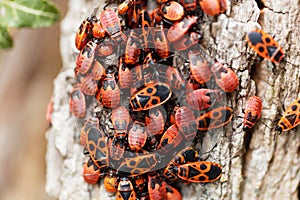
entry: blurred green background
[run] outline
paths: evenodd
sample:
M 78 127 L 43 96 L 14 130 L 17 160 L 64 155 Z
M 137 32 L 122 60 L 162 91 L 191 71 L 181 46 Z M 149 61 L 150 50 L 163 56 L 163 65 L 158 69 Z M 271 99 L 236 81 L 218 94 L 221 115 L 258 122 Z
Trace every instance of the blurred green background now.
M 46 109 L 51 97 L 53 86 L 53 80 L 59 72 L 62 66 L 59 47 L 59 36 L 60 32 L 59 21 L 53 26 L 49 28 L 11 30 L 14 41 L 14 48 L 0 51 L 0 144 L 1 148 L 0 155 L 0 199 L 5 200 L 50 199 L 45 192 L 45 154 L 47 146 L 45 136 L 45 132 L 48 126 L 45 116 Z M 67 7 L 67 0 L 53 0 L 62 12 L 62 19 L 65 14 Z

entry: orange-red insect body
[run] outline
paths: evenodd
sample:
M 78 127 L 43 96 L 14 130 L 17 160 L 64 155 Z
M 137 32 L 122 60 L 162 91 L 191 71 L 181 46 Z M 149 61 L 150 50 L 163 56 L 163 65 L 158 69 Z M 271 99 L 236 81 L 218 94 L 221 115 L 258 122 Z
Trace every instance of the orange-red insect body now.
M 114 71 L 109 69 L 104 77 L 100 91 L 100 95 L 101 101 L 104 106 L 108 108 L 114 108 L 118 106 L 120 102 L 121 94 L 119 87 L 116 82 L 114 74 Z
M 200 6 L 204 13 L 210 16 L 215 16 L 220 14 L 226 11 L 227 9 L 227 7 L 226 0 L 199 0 Z
M 154 152 L 152 153 L 144 154 L 131 158 L 124 158 L 119 166 L 117 170 L 119 174 L 130 174 L 136 176 L 152 171 L 156 166 L 160 155 Z
M 133 95 L 130 99 L 130 104 L 133 111 L 149 110 L 150 109 L 158 106 L 164 103 L 170 98 L 172 93 L 168 85 L 167 85 L 163 83 L 153 83 L 155 84 L 150 84 L 146 87 L 140 90 Z
M 180 192 L 175 188 L 171 186 L 168 184 L 166 184 L 166 199 L 169 200 L 182 200 L 182 196 Z
M 123 59 L 120 59 L 119 66 L 118 74 L 119 82 L 118 81 L 120 88 L 124 89 L 128 89 L 131 88 L 132 84 L 132 71 L 127 67 L 125 65 L 122 60 Z
M 284 57 L 284 53 L 282 49 L 279 45 L 276 40 L 275 40 L 268 34 L 261 30 L 257 29 L 252 31 L 246 35 L 246 40 L 249 46 L 260 56 L 274 63 L 278 63 L 282 61 Z
M 162 137 L 160 141 L 160 143 L 157 148 L 158 150 L 159 148 L 161 152 L 166 153 L 170 152 L 177 149 L 179 147 L 183 145 L 180 145 L 183 139 L 183 134 L 181 133 L 176 125 L 171 125 L 165 132 Z
M 194 116 L 193 112 L 190 108 L 183 106 L 184 107 L 180 107 L 176 110 L 175 117 L 176 124 L 180 131 L 183 132 L 184 136 L 188 142 L 192 142 L 196 135 L 197 129 L 198 124 L 196 119 Z
M 145 119 L 147 131 L 149 136 L 153 136 L 162 134 L 164 130 L 165 121 L 163 113 L 159 110 L 161 109 L 151 109 L 149 112 L 149 116 L 146 116 L 146 119 Z
M 97 88 L 97 83 L 90 74 L 87 76 L 82 78 L 81 80 L 80 89 L 84 94 L 92 96 L 93 94 L 94 96 L 97 91 L 98 87 Z
M 165 73 L 167 78 L 167 82 L 170 86 L 171 88 L 176 90 L 180 90 L 185 88 L 185 81 L 182 77 L 178 69 L 170 66 L 168 66 Z
M 190 67 L 191 76 L 192 76 L 191 78 L 198 82 L 198 83 L 203 84 L 209 81 L 212 75 L 211 70 L 206 60 L 202 54 L 198 51 L 189 51 L 188 55 L 190 63 L 189 67 Z
M 127 64 L 131 65 L 135 64 L 138 60 L 139 56 L 141 52 L 141 43 L 138 35 L 135 30 L 131 30 L 130 35 L 127 41 L 125 49 L 124 62 Z
M 191 32 L 189 35 L 185 35 L 184 37 L 177 41 L 173 43 L 173 48 L 177 50 L 178 51 L 182 51 L 186 50 L 190 48 L 194 45 L 198 44 L 199 40 L 201 39 L 201 35 L 200 34 L 195 32 Z
M 170 42 L 175 42 L 181 39 L 187 32 L 190 28 L 192 26 L 197 23 L 197 17 L 195 16 L 188 16 L 182 20 L 173 24 L 168 31 L 167 36 Z
M 121 25 L 120 20 L 116 13 L 112 10 L 110 9 L 109 9 L 102 11 L 102 13 L 100 15 L 100 21 L 104 30 L 111 36 L 112 40 L 116 41 L 118 43 L 124 43 L 126 40 L 126 36 L 122 33 L 121 29 Z
M 107 144 L 106 137 L 103 131 L 100 129 L 96 127 L 92 127 L 88 130 L 86 140 L 86 146 L 91 158 L 96 166 L 100 168 L 105 167 L 108 165 L 108 148 Z
M 81 50 L 88 42 L 90 38 L 91 31 L 93 27 L 93 25 L 92 20 L 94 19 L 89 17 L 83 21 L 78 29 L 78 30 L 75 37 L 75 45 L 78 50 Z
M 133 3 L 134 5 L 134 0 L 127 0 L 123 1 L 120 5 L 119 3 L 117 10 L 118 8 L 118 14 L 122 15 L 126 14 L 130 7 L 132 7 Z
M 260 117 L 261 116 L 262 108 L 262 101 L 259 97 L 255 96 L 251 96 L 248 101 L 246 105 L 244 117 L 244 123 L 243 130 L 246 131 L 252 128 Z
M 125 146 L 123 142 L 124 141 L 120 141 L 115 137 L 112 138 L 114 139 L 110 139 L 108 143 L 109 153 L 110 158 L 113 160 L 119 160 L 123 157 L 125 150 Z
M 169 52 L 170 46 L 169 48 L 169 43 L 166 36 L 165 31 L 162 25 L 155 27 L 153 31 L 154 45 L 158 55 L 162 58 L 167 58 L 170 54 L 170 50 Z
M 95 42 L 89 41 L 80 52 L 77 58 L 76 63 L 76 67 L 78 71 L 82 74 L 86 74 L 91 67 L 94 59 L 95 50 L 97 46 Z
M 117 192 L 118 185 L 117 178 L 114 174 L 110 174 L 109 172 L 109 175 L 105 176 L 104 181 L 104 186 L 107 192 L 113 193 Z
M 198 127 L 198 131 L 199 130 L 205 131 L 213 129 L 218 128 L 225 125 L 231 121 L 233 115 L 233 111 L 231 108 L 222 106 L 224 107 L 219 107 L 209 111 L 208 112 L 204 114 L 199 116 L 197 119 L 199 123 Z
M 142 45 L 146 52 L 148 48 L 149 48 L 151 43 L 152 43 L 153 39 L 152 38 L 152 21 L 147 11 L 148 10 L 141 10 L 139 14 L 140 17 L 139 22 L 141 30 L 141 36 L 143 44 L 144 45 Z
M 300 97 L 290 104 L 290 105 L 286 110 L 284 114 L 281 118 L 276 127 L 275 130 L 282 131 L 287 131 L 292 129 L 300 124 Z
M 89 129 L 89 128 L 94 127 L 99 128 L 100 124 L 99 126 L 99 120 L 98 118 L 94 116 L 90 116 L 90 117 L 85 123 L 81 129 L 80 134 L 80 142 L 83 147 L 87 146 L 86 145 L 86 141 L 87 133 Z
M 94 164 L 92 160 L 90 159 L 84 164 L 83 171 L 83 177 L 86 183 L 91 184 L 96 184 L 98 181 L 101 175 L 100 169 L 95 165 Z
M 184 16 L 184 10 L 183 6 L 175 1 L 170 1 L 166 3 L 164 3 L 161 7 L 161 11 L 163 16 L 166 20 L 173 21 L 177 21 L 181 20 Z
M 226 67 L 220 63 L 216 63 L 212 65 L 211 69 L 213 73 L 217 84 L 223 91 L 228 92 L 232 92 L 238 87 L 239 83 L 238 77 L 237 76 L 235 72 L 231 69 L 227 67 Z
M 222 167 L 218 163 L 201 161 L 196 161 L 198 162 L 192 162 L 185 164 L 180 165 L 178 168 L 178 176 L 182 179 L 189 182 L 204 182 L 202 183 L 209 182 L 213 182 L 220 178 L 221 177 Z
M 79 86 L 75 86 L 72 91 L 70 95 L 70 103 L 69 101 L 70 107 L 70 112 L 75 116 L 79 118 L 83 118 L 86 114 L 86 102 L 84 94 L 82 93 L 78 87 Z
M 124 139 L 127 133 L 128 126 L 130 122 L 130 116 L 128 110 L 124 106 L 120 106 L 112 110 L 111 118 L 114 129 L 114 134 L 117 139 Z
M 104 40 L 98 44 L 96 50 L 96 55 L 99 57 L 103 57 L 110 56 L 113 52 L 113 48 L 111 43 L 106 40 Z
M 97 23 L 94 23 L 93 26 L 92 30 L 92 34 L 94 38 L 101 39 L 105 37 L 106 33 L 101 24 Z
M 132 184 L 130 180 L 126 177 L 122 177 L 119 183 L 118 188 L 116 195 L 116 200 L 136 200 L 137 198 L 136 192 L 135 192 Z
M 95 60 L 92 66 L 91 77 L 95 80 L 100 80 L 105 74 L 105 69 L 103 65 L 97 60 Z
M 161 180 L 162 179 L 155 175 L 154 176 L 150 175 L 148 175 L 148 191 L 150 199 L 161 200 L 165 200 L 166 198 L 166 182 Z
M 133 150 L 138 150 L 142 148 L 145 144 L 147 139 L 147 131 L 145 126 L 143 123 L 136 121 L 135 121 L 132 126 L 133 127 L 129 130 L 128 137 L 128 141 L 129 147 Z
M 192 108 L 196 110 L 205 110 L 209 108 L 216 103 L 221 101 L 223 100 L 224 92 L 220 91 L 222 90 L 204 89 L 198 89 L 197 90 L 193 90 L 193 91 L 188 93 L 186 98 L 188 105 Z

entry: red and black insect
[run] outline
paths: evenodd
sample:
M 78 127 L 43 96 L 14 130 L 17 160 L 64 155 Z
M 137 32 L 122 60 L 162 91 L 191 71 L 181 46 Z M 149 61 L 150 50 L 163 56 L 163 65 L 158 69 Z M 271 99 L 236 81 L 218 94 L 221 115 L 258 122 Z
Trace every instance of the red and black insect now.
M 152 37 L 152 28 L 153 24 L 149 14 L 147 11 L 148 10 L 141 10 L 139 14 L 139 26 L 141 29 L 141 31 L 142 45 L 145 51 L 151 46 L 153 40 Z
M 144 83 L 145 86 L 150 85 L 154 83 L 158 82 L 158 72 L 156 70 L 155 63 L 156 65 L 156 60 L 153 56 L 151 52 L 149 52 L 144 59 L 143 64 L 143 70 L 142 72 Z
M 130 174 L 134 176 L 137 176 L 148 172 L 153 171 L 157 164 L 157 163 L 160 159 L 160 155 L 155 152 L 151 153 L 145 154 L 139 154 L 138 156 L 126 158 L 123 159 L 117 170 L 119 174 Z
M 97 47 L 96 43 L 89 41 L 80 52 L 76 60 L 76 70 L 80 72 L 82 74 L 86 74 L 91 67 L 94 60 L 94 56 L 96 47 Z
M 209 111 L 208 112 L 204 114 L 199 116 L 197 119 L 199 124 L 198 125 L 198 130 L 205 131 L 221 127 L 225 125 L 231 121 L 233 115 L 233 111 L 231 108 L 223 106 L 224 107 L 219 107 Z
M 136 192 L 135 192 L 132 184 L 130 180 L 126 177 L 121 177 L 118 185 L 118 189 L 116 195 L 116 200 L 136 200 L 137 198 Z
M 109 170 L 108 174 L 107 175 L 106 177 L 105 175 L 104 182 L 104 186 L 107 192 L 113 193 L 117 192 L 118 186 L 118 182 L 117 177 L 114 170 Z
M 204 110 L 208 109 L 216 103 L 220 102 L 222 101 L 224 96 L 224 92 L 220 90 L 206 89 L 197 89 L 190 92 L 188 92 L 186 99 L 187 102 L 190 107 L 196 110 Z
M 278 63 L 282 61 L 284 57 L 284 53 L 282 49 L 279 45 L 276 40 L 275 40 L 268 34 L 261 30 L 257 29 L 252 31 L 246 35 L 246 40 L 249 46 L 260 56 L 274 63 Z
M 153 37 L 155 49 L 160 58 L 165 58 L 169 57 L 170 53 L 170 50 L 169 43 L 166 36 L 165 31 L 165 30 L 162 25 L 159 25 L 154 28 L 153 29 Z
M 88 17 L 82 22 L 77 31 L 75 38 L 75 45 L 78 50 L 80 50 L 87 44 L 90 39 L 91 29 L 92 31 L 93 25 L 93 20 L 95 20 L 91 17 Z
M 218 62 L 216 62 L 216 63 L 212 65 L 211 69 L 213 73 L 217 84 L 223 91 L 228 92 L 232 92 L 238 87 L 239 83 L 239 82 L 238 78 L 235 72 L 231 69 L 225 66 Z
M 123 33 L 121 29 L 121 25 L 120 20 L 116 12 L 115 12 L 111 9 L 106 9 L 108 10 L 103 10 L 100 15 L 100 21 L 104 30 L 106 31 L 111 38 L 111 39 L 115 41 L 119 44 L 125 43 L 126 39 L 126 37 L 124 33 Z
M 170 28 L 167 33 L 167 38 L 168 38 L 170 42 L 175 42 L 179 40 L 187 33 L 191 26 L 193 26 L 197 21 L 197 17 L 195 16 L 188 16 L 184 18 L 182 18 L 184 19 L 178 22 L 175 22 Z
M 102 130 L 96 127 L 91 127 L 87 132 L 86 142 L 86 146 L 91 158 L 96 166 L 99 168 L 102 168 L 107 166 L 108 164 L 108 149 L 106 136 Z
M 69 103 L 70 107 L 70 112 L 75 116 L 79 118 L 83 118 L 86 114 L 86 102 L 84 94 L 81 92 L 78 86 L 75 86 L 72 91 L 70 95 L 70 99 Z
M 109 139 L 108 144 L 109 151 L 109 155 L 111 159 L 116 161 L 120 160 L 123 156 L 125 151 L 126 146 L 125 146 L 124 142 L 119 140 L 115 137 L 111 138 L 113 139 Z
M 91 74 L 89 74 L 85 77 L 82 77 L 81 79 L 80 90 L 85 94 L 91 96 L 95 95 L 98 89 L 97 83 L 93 78 Z
M 200 6 L 204 13 L 210 16 L 215 16 L 225 12 L 227 9 L 227 5 L 226 0 L 199 0 Z
M 182 19 L 184 16 L 185 15 L 183 6 L 175 1 L 170 1 L 165 3 L 161 6 L 161 10 L 160 10 L 165 20 L 175 22 L 173 21 L 178 21 Z
M 199 42 L 201 38 L 201 34 L 200 34 L 196 32 L 192 32 L 188 35 L 184 35 L 184 37 L 177 41 L 172 44 L 174 49 L 178 51 L 182 51 L 186 50 L 190 48 L 194 45 L 198 44 L 198 42 Z
M 131 120 L 128 110 L 124 106 L 120 106 L 112 110 L 111 118 L 114 129 L 114 136 L 118 139 L 124 139 L 127 134 L 128 127 Z
M 114 74 L 114 70 L 111 68 L 107 68 L 107 71 L 105 76 L 104 76 L 102 84 L 100 90 L 100 96 L 102 105 L 108 108 L 114 108 L 118 106 L 120 102 L 121 94 L 119 87 L 116 82 Z
M 148 192 L 147 191 L 147 178 L 145 175 L 142 175 L 134 177 L 132 182 L 135 184 L 133 184 L 139 197 L 144 197 L 146 196 Z
M 189 66 L 191 74 L 191 78 L 198 82 L 198 83 L 203 84 L 209 81 L 212 75 L 211 70 L 206 60 L 202 54 L 198 51 L 189 51 L 188 55 L 189 59 Z
M 181 75 L 178 69 L 170 66 L 168 66 L 165 73 L 167 78 L 167 80 L 168 86 L 169 84 L 171 88 L 176 90 L 180 90 L 185 88 L 185 81 Z
M 93 80 L 97 80 L 97 81 L 101 79 L 102 79 L 102 78 L 105 74 L 105 69 L 103 65 L 97 60 L 94 60 L 93 64 L 92 65 L 91 76 Z
M 99 39 L 103 39 L 106 35 L 106 33 L 101 24 L 97 23 L 93 23 L 92 32 L 92 36 L 95 38 Z
M 124 89 L 128 89 L 132 87 L 132 81 L 133 77 L 132 70 L 130 70 L 127 66 L 126 68 L 125 62 L 124 64 L 122 60 L 122 56 L 119 60 L 118 78 L 118 81 L 120 88 Z
M 123 15 L 127 14 L 127 11 L 131 8 L 134 3 L 134 0 L 127 0 L 123 1 L 120 5 L 119 3 L 117 10 L 118 8 L 118 14 Z
M 148 175 L 148 188 L 149 198 L 154 200 L 165 200 L 167 196 L 166 195 L 166 182 L 161 179 L 158 175 Z
M 126 44 L 124 56 L 124 63 L 131 65 L 136 64 L 139 58 L 141 51 L 141 42 L 136 30 L 131 30 L 129 37 Z
M 183 107 L 179 107 L 175 112 L 175 118 L 176 124 L 180 131 L 181 131 L 188 142 L 192 142 L 195 137 L 196 136 L 198 123 L 191 109 L 185 106 L 181 106 Z
M 104 40 L 100 42 L 97 46 L 96 51 L 96 56 L 99 57 L 104 57 L 109 56 L 113 53 L 113 49 L 112 44 L 107 40 L 109 39 L 104 39 Z
M 138 62 L 137 65 L 136 63 L 132 69 L 131 68 L 132 74 L 132 86 L 130 92 L 131 96 L 132 95 L 140 88 L 144 85 L 143 75 L 142 64 L 141 66 Z
M 166 199 L 169 200 L 182 200 L 182 196 L 180 192 L 175 188 L 168 184 L 166 184 Z
M 83 177 L 86 183 L 91 184 L 95 184 L 97 183 L 99 179 L 102 175 L 99 168 L 94 164 L 92 159 L 89 159 L 88 161 L 84 163 L 83 170 Z
M 80 142 L 83 147 L 87 146 L 86 145 L 86 141 L 87 133 L 89 129 L 89 128 L 93 127 L 100 128 L 99 122 L 99 118 L 94 116 L 95 115 L 91 115 L 87 121 L 85 123 L 81 129 L 80 134 Z
M 300 124 L 300 97 L 293 102 L 288 107 L 275 128 L 275 130 L 282 131 L 286 131 L 290 130 L 294 128 Z
M 153 109 L 149 110 L 149 115 L 145 117 L 146 126 L 148 135 L 149 136 L 161 135 L 163 133 L 164 129 L 165 122 L 165 118 L 161 110 L 159 109 Z
M 213 162 L 199 161 L 195 162 L 192 162 L 180 165 L 178 168 L 178 175 L 182 180 L 190 182 L 204 182 L 202 183 L 209 182 L 213 182 L 217 180 L 221 177 L 222 169 L 221 165 L 217 163 Z
M 260 118 L 262 110 L 262 101 L 259 97 L 255 96 L 251 96 L 248 101 L 246 105 L 244 117 L 244 123 L 243 130 L 246 131 L 252 128 L 258 120 Z
M 178 153 L 176 155 L 164 169 L 163 171 L 163 175 L 168 181 L 173 182 L 179 180 L 178 173 L 178 166 L 182 165 L 183 164 L 191 162 L 195 162 L 198 158 L 198 152 L 191 147 L 186 147 L 188 148 L 185 148 Z
M 182 147 L 181 143 L 183 140 L 183 134 L 181 133 L 176 125 L 171 125 L 164 133 L 161 138 L 160 143 L 157 148 L 158 149 L 162 152 L 165 153 L 169 153 L 172 151 L 178 149 L 181 145 Z
M 171 96 L 172 92 L 167 84 L 161 83 L 154 83 L 148 85 L 144 88 L 136 92 L 130 99 L 130 105 L 133 111 L 137 111 L 148 110 L 150 109 L 158 106 L 165 103 Z
M 136 121 L 135 121 L 132 126 L 128 133 L 128 144 L 131 150 L 140 150 L 145 144 L 147 140 L 147 130 L 144 123 Z
M 186 163 L 193 162 L 197 161 L 198 159 L 199 154 L 198 153 L 195 149 L 191 147 L 186 147 L 188 148 L 185 148 L 178 153 L 176 155 L 172 160 L 170 163 L 173 163 L 178 166 Z

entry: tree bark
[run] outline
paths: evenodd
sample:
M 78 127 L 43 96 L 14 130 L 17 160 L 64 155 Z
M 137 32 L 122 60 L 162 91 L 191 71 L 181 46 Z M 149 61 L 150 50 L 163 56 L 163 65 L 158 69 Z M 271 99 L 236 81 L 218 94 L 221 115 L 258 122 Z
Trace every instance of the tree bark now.
M 206 133 L 203 144 L 199 147 L 202 153 L 211 150 L 209 154 L 204 154 L 206 160 L 218 162 L 223 166 L 221 181 L 205 184 L 181 184 L 181 192 L 184 199 L 245 199 L 249 200 L 270 199 L 274 200 L 291 199 L 299 199 L 300 167 L 300 127 L 279 135 L 273 129 L 284 112 L 281 106 L 286 107 L 300 95 L 300 2 L 296 0 L 266 0 L 264 8 L 260 10 L 256 0 L 232 0 L 226 13 L 214 18 L 205 16 L 205 22 L 202 28 L 204 34 L 201 44 L 208 54 L 220 62 L 228 64 L 238 75 L 240 82 L 239 89 L 228 95 L 227 104 L 234 109 L 234 117 L 231 123 L 224 128 Z M 48 148 L 46 156 L 47 166 L 47 177 L 46 190 L 50 196 L 56 199 L 105 199 L 115 199 L 114 195 L 106 192 L 102 183 L 92 186 L 85 183 L 82 176 L 82 164 L 86 159 L 82 152 L 82 147 L 79 143 L 79 128 L 75 126 L 75 118 L 69 113 L 69 96 L 74 82 L 74 75 L 75 59 L 78 52 L 75 48 L 74 41 L 76 31 L 83 19 L 90 15 L 99 2 L 95 0 L 69 0 L 69 10 L 61 25 L 61 52 L 64 66 L 61 72 L 54 81 L 53 102 L 52 125 L 47 132 Z M 246 45 L 245 35 L 257 27 L 274 36 L 283 49 L 286 55 L 286 61 L 276 65 L 276 69 L 269 61 L 256 62 L 256 53 Z M 243 110 L 248 97 L 256 95 L 262 98 L 263 102 L 262 118 L 251 131 L 246 133 L 242 131 Z

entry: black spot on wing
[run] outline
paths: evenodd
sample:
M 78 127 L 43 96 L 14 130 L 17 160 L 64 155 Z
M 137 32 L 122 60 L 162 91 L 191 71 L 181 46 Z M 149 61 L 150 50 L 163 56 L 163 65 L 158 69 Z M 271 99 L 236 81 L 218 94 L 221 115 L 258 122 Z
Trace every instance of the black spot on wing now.
M 221 168 L 217 167 L 219 166 L 211 165 L 211 169 L 206 173 L 205 173 L 209 178 L 210 180 L 214 180 L 219 177 L 222 171 Z
M 258 32 L 250 32 L 248 35 L 248 37 L 249 39 L 253 46 L 254 44 L 254 46 L 258 43 L 263 43 L 262 38 L 262 34 Z

